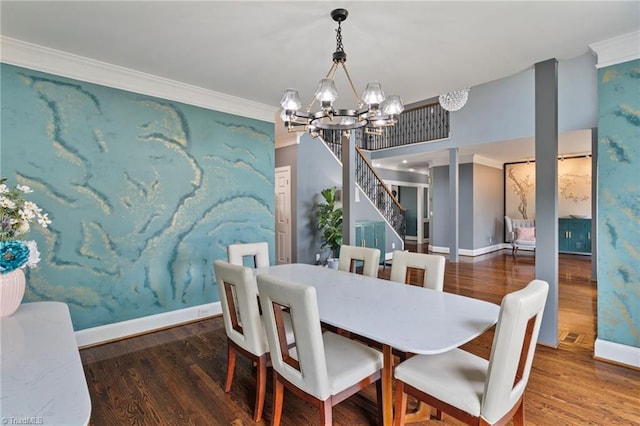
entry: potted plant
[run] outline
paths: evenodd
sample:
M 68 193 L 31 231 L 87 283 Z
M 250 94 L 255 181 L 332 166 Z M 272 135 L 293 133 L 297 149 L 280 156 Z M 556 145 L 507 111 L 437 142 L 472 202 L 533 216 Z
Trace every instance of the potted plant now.
M 321 248 L 329 247 L 331 251 L 331 257 L 327 259 L 328 266 L 337 270 L 338 263 L 338 259 L 339 250 L 342 244 L 343 238 L 343 208 L 336 206 L 336 194 L 337 190 L 335 186 L 321 191 L 321 194 L 325 202 L 317 204 L 317 220 L 318 228 L 321 232 L 323 241 Z

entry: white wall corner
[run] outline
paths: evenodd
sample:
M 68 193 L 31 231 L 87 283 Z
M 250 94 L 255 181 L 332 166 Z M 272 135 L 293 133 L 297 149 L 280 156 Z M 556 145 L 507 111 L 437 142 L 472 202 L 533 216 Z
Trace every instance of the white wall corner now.
M 207 304 L 181 309 L 134 319 L 81 330 L 75 332 L 76 341 L 79 348 L 105 343 L 157 330 L 211 317 L 217 315 L 221 315 L 222 311 L 220 302 L 216 302 Z
M 174 101 L 209 109 L 273 123 L 277 108 L 241 98 L 153 75 L 57 50 L 44 47 L 0 35 L 0 61 L 9 64 L 118 89 Z
M 618 364 L 628 365 L 637 369 L 640 368 L 640 348 L 621 344 L 600 339 L 596 339 L 594 347 L 594 358 L 600 360 L 609 361 Z
M 589 45 L 590 50 L 597 56 L 597 62 L 596 67 L 601 68 L 638 59 L 640 58 L 640 31 L 636 31 L 606 40 L 594 43 Z

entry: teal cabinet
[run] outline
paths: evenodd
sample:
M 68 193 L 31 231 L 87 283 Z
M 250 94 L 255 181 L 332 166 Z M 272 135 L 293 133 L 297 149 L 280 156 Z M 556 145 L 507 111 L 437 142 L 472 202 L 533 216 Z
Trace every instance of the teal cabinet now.
M 569 218 L 560 218 L 558 227 L 559 233 L 559 252 L 570 253 L 591 253 L 591 219 Z
M 384 262 L 385 256 L 386 238 L 386 227 L 384 221 L 363 221 L 361 222 L 357 222 L 355 226 L 355 245 L 365 247 L 376 248 L 380 250 L 380 263 Z

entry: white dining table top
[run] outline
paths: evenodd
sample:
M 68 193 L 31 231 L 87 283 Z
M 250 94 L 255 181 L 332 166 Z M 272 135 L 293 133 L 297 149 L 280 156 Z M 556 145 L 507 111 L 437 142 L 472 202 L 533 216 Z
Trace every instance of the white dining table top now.
M 67 304 L 56 302 L 22 303 L 14 314 L 0 319 L 0 419 L 3 424 L 83 425 L 89 424 L 91 410 L 91 401 L 77 344 Z
M 402 351 L 420 354 L 437 354 L 456 348 L 478 336 L 491 327 L 497 322 L 500 307 L 492 303 L 458 295 L 322 267 L 305 264 L 285 264 L 256 269 L 255 274 L 268 274 L 290 281 L 310 285 L 316 289 L 320 319 L 325 323 L 352 332 Z

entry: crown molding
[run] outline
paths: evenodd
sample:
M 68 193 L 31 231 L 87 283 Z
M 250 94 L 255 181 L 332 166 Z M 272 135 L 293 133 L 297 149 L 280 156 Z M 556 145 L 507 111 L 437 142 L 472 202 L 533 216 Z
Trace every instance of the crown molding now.
M 472 163 L 477 164 L 502 170 L 503 168 L 503 163 L 500 161 L 485 157 L 480 155 L 474 154 L 472 157 Z
M 640 31 L 636 31 L 606 40 L 594 43 L 589 45 L 590 50 L 596 54 L 597 58 L 596 68 L 601 68 L 638 59 L 640 58 Z
M 467 154 L 465 155 L 460 155 L 458 163 L 461 164 L 469 164 L 469 163 L 481 165 L 499 169 L 503 169 L 503 163 L 497 160 L 489 158 L 475 154 Z M 434 159 L 430 166 L 431 167 L 449 166 L 449 161 L 448 157 L 443 157 Z
M 269 122 L 273 122 L 277 108 L 270 106 L 157 76 L 53 49 L 0 35 L 0 62 L 114 88 L 179 102 L 204 108 Z

